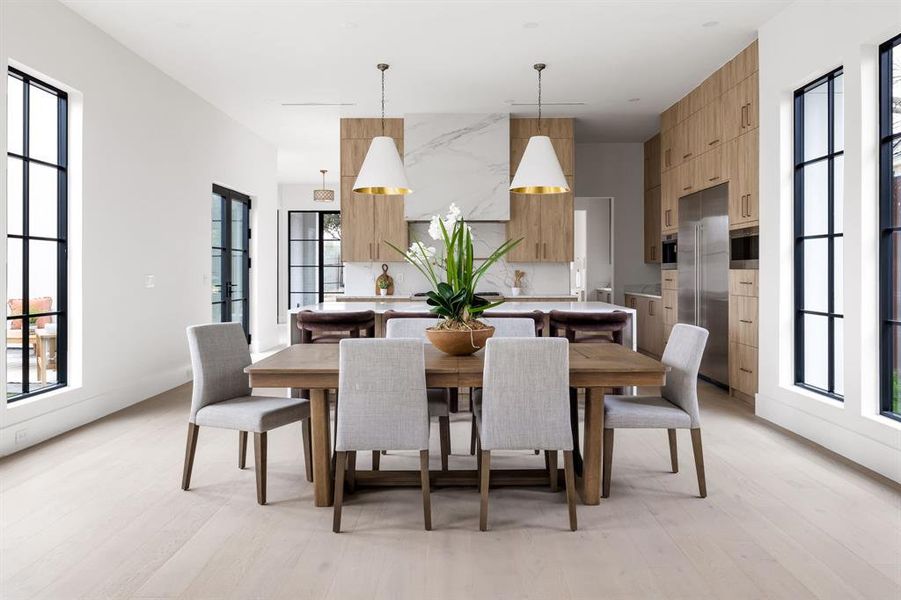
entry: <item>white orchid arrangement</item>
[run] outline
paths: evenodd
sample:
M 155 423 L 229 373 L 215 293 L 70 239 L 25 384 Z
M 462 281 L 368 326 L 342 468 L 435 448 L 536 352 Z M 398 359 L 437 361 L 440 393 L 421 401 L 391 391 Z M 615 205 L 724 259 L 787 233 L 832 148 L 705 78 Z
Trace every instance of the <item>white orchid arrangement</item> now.
M 439 257 L 436 248 L 414 239 L 406 252 L 387 242 L 426 277 L 433 289 L 427 293 L 427 303 L 431 306 L 430 311 L 444 318 L 441 327 L 457 327 L 461 325 L 472 328 L 471 322 L 488 309 L 500 305 L 503 301 L 492 303 L 474 293 L 475 286 L 490 266 L 496 262 L 519 243 L 521 239 L 506 241 L 493 252 L 475 269 L 473 263 L 473 240 L 471 228 L 462 217 L 460 209 L 453 203 L 443 220 L 439 215 L 432 216 L 427 233 L 433 240 L 442 242 L 444 249 L 443 256 Z M 443 270 L 444 280 L 438 275 Z

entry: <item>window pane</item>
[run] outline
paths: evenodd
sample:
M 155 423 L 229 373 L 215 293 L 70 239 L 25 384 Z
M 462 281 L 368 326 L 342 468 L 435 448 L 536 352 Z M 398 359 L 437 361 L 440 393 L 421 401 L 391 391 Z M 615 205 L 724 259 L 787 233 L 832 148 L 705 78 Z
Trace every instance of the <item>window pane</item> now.
M 316 241 L 293 241 L 289 243 L 289 265 L 293 266 L 312 265 L 319 265 L 318 249 L 318 245 Z
M 7 398 L 23 393 L 23 366 L 27 357 L 23 361 L 22 341 L 23 343 L 23 323 L 22 319 L 13 319 L 7 321 L 7 336 L 6 345 L 7 371 L 6 375 L 7 381 Z M 31 349 L 29 345 L 27 352 L 30 354 Z
M 30 308 L 31 312 L 45 312 L 58 309 L 57 298 L 57 261 L 58 243 L 45 241 L 29 241 L 29 269 L 28 278 L 29 284 Z
M 318 293 L 292 293 L 289 297 L 290 308 L 297 308 L 318 303 Z
M 223 303 L 216 303 L 212 305 L 211 316 L 211 323 L 217 323 L 222 322 L 222 309 Z
M 897 102 L 901 97 L 901 52 L 897 49 L 900 47 L 896 45 L 891 51 L 892 59 L 892 98 Z M 901 132 L 901 111 L 896 110 L 892 110 L 892 130 L 895 134 Z
M 844 105 L 843 82 L 843 75 L 839 75 L 834 78 L 833 83 L 834 113 L 834 141 L 833 152 L 838 152 L 844 150 Z
M 823 389 L 828 389 L 828 317 L 806 314 L 802 316 L 804 333 L 804 383 Z
M 58 97 L 34 85 L 29 85 L 30 98 L 29 107 L 29 157 L 56 164 L 58 160 Z
M 322 237 L 325 239 L 340 239 L 341 235 L 341 219 L 340 214 L 325 214 L 323 217 L 323 228 Z
M 24 100 L 24 84 L 21 80 L 8 74 L 7 105 L 7 151 L 19 154 L 23 154 L 24 118 L 23 106 Z
M 289 238 L 293 240 L 306 239 L 317 239 L 317 223 L 318 213 L 293 212 L 289 214 Z
M 827 83 L 825 82 L 806 92 L 803 97 L 804 157 L 804 161 L 826 155 L 828 138 L 828 112 Z
M 834 393 L 840 395 L 844 395 L 843 358 L 844 345 L 843 332 L 843 318 L 833 318 L 834 336 L 834 362 L 833 366 L 834 372 Z
M 23 161 L 15 158 L 8 158 L 7 183 L 7 223 L 8 233 L 21 235 L 23 226 L 23 208 L 24 204 L 23 173 Z
M 244 285 L 243 277 L 246 254 L 242 251 L 232 251 L 231 262 L 231 280 L 230 284 L 232 299 L 242 299 L 246 298 L 246 291 Z
M 803 284 L 803 309 L 826 313 L 828 309 L 828 283 L 827 279 L 828 271 L 828 239 L 803 240 L 804 263 Z
M 833 182 L 833 194 L 834 224 L 833 233 L 843 233 L 843 227 L 844 171 L 844 158 L 842 154 L 841 156 L 834 157 L 833 166 L 834 177 Z
M 231 228 L 231 244 L 233 249 L 246 249 L 246 244 L 247 227 L 246 206 L 243 202 L 236 200 L 231 200 Z
M 242 300 L 231 302 L 231 306 L 230 321 L 235 322 L 243 323 L 243 317 L 244 301 Z
M 803 236 L 818 235 L 828 233 L 828 160 L 823 160 L 803 167 Z
M 895 232 L 891 234 L 891 245 L 887 277 L 889 278 L 888 284 L 890 287 L 892 295 L 890 302 L 890 314 L 886 317 L 896 320 L 901 320 L 901 232 Z
M 223 299 L 222 288 L 222 252 L 218 249 L 212 249 L 211 280 L 212 302 L 218 302 Z
M 23 300 L 23 262 L 22 241 L 14 238 L 8 238 L 7 243 L 7 283 L 8 315 L 18 315 L 23 314 L 24 301 Z
M 59 238 L 58 215 L 58 173 L 57 169 L 34 163 L 30 163 L 29 168 L 29 235 L 33 236 Z
M 334 240 L 335 241 L 326 240 L 322 242 L 323 246 L 323 254 L 324 258 L 323 263 L 325 265 L 341 265 L 341 245 L 340 241 Z
M 901 225 L 901 138 L 892 141 L 892 167 L 890 177 L 891 201 L 890 212 L 891 224 L 896 227 Z
M 834 302 L 833 313 L 838 314 L 843 314 L 843 292 L 844 288 L 843 281 L 843 237 L 837 237 L 833 239 L 834 265 Z
M 211 217 L 212 233 L 212 247 L 223 247 L 222 232 L 222 218 L 223 201 L 222 197 L 214 193 L 212 196 Z
M 323 267 L 323 292 L 343 292 L 344 288 L 343 277 L 343 267 Z
M 318 295 L 319 285 L 319 278 L 318 267 L 291 267 L 289 274 L 289 293 L 313 293 Z
M 893 326 L 891 330 L 891 339 L 889 343 L 891 351 L 890 384 L 891 389 L 890 406 L 891 413 L 901 414 L 901 327 L 897 326 Z

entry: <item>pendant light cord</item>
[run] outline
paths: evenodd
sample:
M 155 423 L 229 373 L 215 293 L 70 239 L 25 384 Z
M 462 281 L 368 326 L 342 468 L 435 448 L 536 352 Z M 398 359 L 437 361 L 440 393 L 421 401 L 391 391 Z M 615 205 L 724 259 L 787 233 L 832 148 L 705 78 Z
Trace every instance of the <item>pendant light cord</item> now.
M 385 134 L 385 69 L 381 69 L 381 128 L 382 136 L 386 135 Z
M 541 135 L 542 102 L 542 69 L 538 69 L 538 134 Z

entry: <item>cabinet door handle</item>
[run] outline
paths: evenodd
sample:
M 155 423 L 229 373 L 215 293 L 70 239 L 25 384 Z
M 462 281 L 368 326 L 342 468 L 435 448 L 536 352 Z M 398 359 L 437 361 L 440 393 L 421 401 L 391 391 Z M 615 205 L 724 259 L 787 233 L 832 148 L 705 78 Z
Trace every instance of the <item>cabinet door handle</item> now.
M 670 158 L 671 152 L 670 148 L 665 151 L 665 164 L 668 168 L 670 165 L 671 160 Z
M 543 258 L 547 259 L 547 244 L 545 241 L 543 244 Z
M 689 186 L 683 188 L 683 191 L 687 191 L 691 189 L 692 189 L 693 186 L 689 185 Z
M 746 104 L 742 106 L 741 113 L 741 128 L 745 128 L 746 126 L 745 124 L 746 120 L 747 108 L 748 104 Z
M 744 368 L 740 367 L 739 370 L 745 373 L 751 374 L 753 372 Z
M 654 309 L 653 311 L 654 303 L 650 301 L 648 307 L 649 305 L 648 314 L 650 316 L 655 316 Z
M 540 253 L 539 249 L 540 245 L 537 241 L 535 244 L 535 249 L 536 251 L 535 256 L 536 258 L 540 258 Z
M 708 142 L 708 146 L 711 146 L 720 142 L 720 140 L 719 138 Z
M 670 306 L 665 306 L 663 307 L 667 310 L 672 310 L 672 307 Z
M 739 283 L 743 285 L 750 285 L 753 283 L 750 281 L 740 281 Z
M 749 320 L 740 319 L 739 321 L 740 323 L 751 324 L 754 322 Z
M 692 156 L 693 153 L 690 152 L 686 154 L 681 158 L 686 159 Z
M 720 178 L 720 176 L 713 176 L 708 179 L 708 181 L 714 181 Z

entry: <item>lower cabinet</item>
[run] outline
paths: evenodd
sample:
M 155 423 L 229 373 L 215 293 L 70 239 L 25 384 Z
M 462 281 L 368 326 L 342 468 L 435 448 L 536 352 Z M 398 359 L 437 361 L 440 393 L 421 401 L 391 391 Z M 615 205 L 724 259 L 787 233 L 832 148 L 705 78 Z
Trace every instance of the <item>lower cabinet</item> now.
M 729 360 L 730 370 L 730 387 L 735 390 L 752 397 L 757 391 L 758 348 L 730 342 Z
M 658 357 L 662 354 L 663 330 L 663 313 L 662 306 L 663 302 L 661 298 L 642 295 L 625 294 L 625 301 L 627 306 L 636 310 L 637 314 L 637 336 L 636 345 L 639 350 Z
M 757 270 L 730 270 L 729 317 L 729 356 L 730 386 L 732 390 L 753 397 L 758 389 L 758 344 L 759 336 L 757 282 Z

